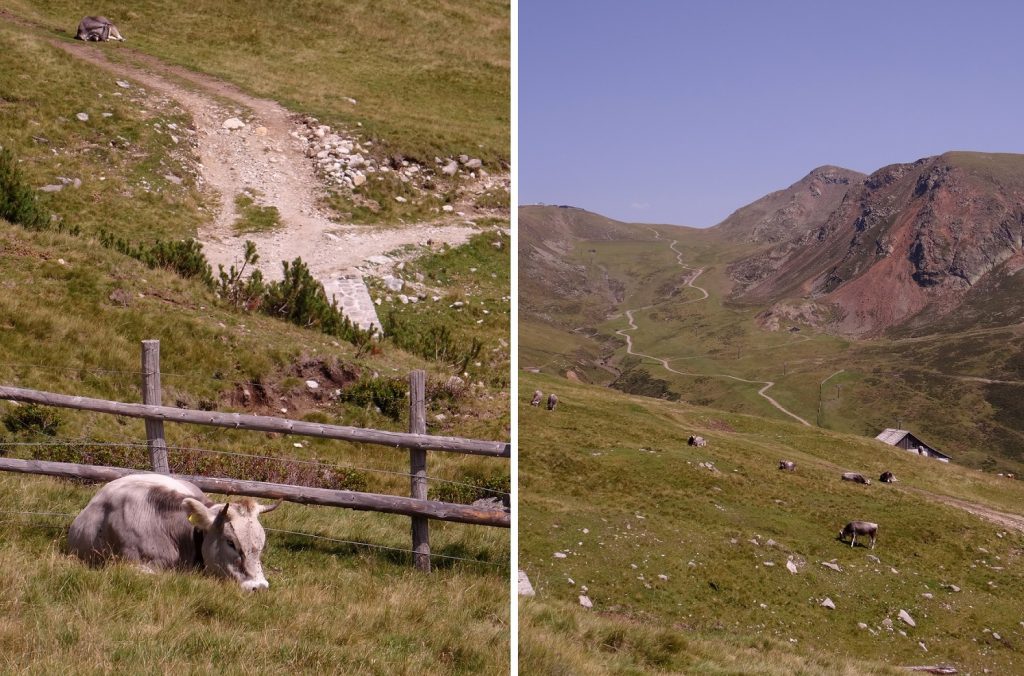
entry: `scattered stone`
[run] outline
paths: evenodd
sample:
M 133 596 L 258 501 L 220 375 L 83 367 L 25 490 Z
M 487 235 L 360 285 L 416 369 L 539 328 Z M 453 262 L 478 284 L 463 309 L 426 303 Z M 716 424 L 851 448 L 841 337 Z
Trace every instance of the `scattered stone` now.
M 533 597 L 535 596 L 535 591 L 525 571 L 519 569 L 518 574 L 518 593 L 520 596 Z
M 664 574 L 660 574 L 659 573 L 658 578 L 663 581 L 666 581 L 670 578 L 666 575 Z
M 926 592 L 922 594 L 922 597 L 929 600 L 933 598 L 933 594 L 928 592 Z
M 65 186 L 62 184 L 52 184 L 50 185 L 46 185 L 39 188 L 40 191 L 48 193 L 57 192 L 61 191 Z
M 222 124 L 222 128 L 229 130 L 236 130 L 245 127 L 245 123 L 237 117 L 232 117 L 225 120 Z
M 826 597 L 820 605 L 831 610 L 835 610 L 835 604 L 830 598 Z
M 794 574 L 798 574 L 798 568 L 795 563 L 791 560 L 786 562 L 786 566 L 790 573 Z
M 181 185 L 183 179 L 173 174 L 168 173 L 163 176 L 166 180 L 176 185 Z
M 465 166 L 469 169 L 473 170 L 481 168 L 482 164 L 481 160 L 476 158 L 472 158 L 465 162 Z
M 449 213 L 453 211 L 454 211 L 454 207 L 450 205 L 447 204 L 442 206 L 442 211 Z
M 397 292 L 402 290 L 404 283 L 401 279 L 392 276 L 388 276 L 383 279 L 386 288 L 390 291 Z
M 774 562 L 770 561 L 764 561 L 763 564 L 764 566 L 769 567 L 774 567 Z
M 880 559 L 876 556 L 868 553 L 867 558 L 872 561 L 880 564 Z
M 410 300 L 409 297 L 404 294 L 398 294 L 398 299 L 401 304 L 408 304 Z
M 320 386 L 317 381 L 313 380 L 305 380 L 305 384 L 308 389 L 313 391 L 318 390 Z
M 564 559 L 567 558 L 567 554 L 559 551 L 554 553 L 554 558 Z
M 1001 640 L 1001 636 L 1000 634 L 996 632 L 992 632 L 992 634 L 993 638 L 997 640 Z
M 885 617 L 882 622 L 882 627 L 891 632 L 893 629 L 893 622 L 891 618 Z
M 864 630 L 868 629 L 868 625 L 867 624 L 862 622 L 857 622 L 857 627 L 862 630 Z
M 956 593 L 960 591 L 961 589 L 957 585 L 953 584 L 948 584 L 950 585 L 945 585 L 945 588 L 952 592 Z
M 121 88 L 126 89 L 130 88 L 131 84 L 125 81 L 121 80 L 116 80 L 116 85 Z
M 89 120 L 89 115 L 84 112 L 80 112 L 75 115 L 75 116 L 79 121 L 86 122 Z
M 131 295 L 122 288 L 117 288 L 108 295 L 108 300 L 117 305 L 124 307 L 129 307 L 131 300 Z
M 916 627 L 916 623 L 906 610 L 901 609 L 899 613 L 898 618 L 906 624 L 912 627 Z
M 821 565 L 825 566 L 838 572 L 842 572 L 842 568 L 838 564 L 831 562 L 821 562 Z
M 258 136 L 266 136 L 269 130 L 264 126 L 260 126 L 253 129 L 254 133 Z
M 928 652 L 928 650 L 924 642 L 919 642 L 918 644 L 921 649 L 926 652 Z
M 579 595 L 579 602 L 582 607 L 589 609 L 593 607 L 593 604 L 589 597 L 585 595 Z
M 405 203 L 408 201 L 405 197 L 398 195 L 400 196 L 395 196 L 395 201 L 401 203 Z
M 441 169 L 442 173 L 448 176 L 453 176 L 457 173 L 458 169 L 458 164 L 453 160 L 447 164 Z

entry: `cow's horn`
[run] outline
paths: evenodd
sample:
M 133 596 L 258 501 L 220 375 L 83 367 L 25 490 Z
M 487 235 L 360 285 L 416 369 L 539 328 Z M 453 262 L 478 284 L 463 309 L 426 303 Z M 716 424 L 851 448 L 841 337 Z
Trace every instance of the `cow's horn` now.
M 282 498 L 271 504 L 265 505 L 259 505 L 258 513 L 264 513 L 272 511 L 278 508 L 283 502 L 283 498 Z

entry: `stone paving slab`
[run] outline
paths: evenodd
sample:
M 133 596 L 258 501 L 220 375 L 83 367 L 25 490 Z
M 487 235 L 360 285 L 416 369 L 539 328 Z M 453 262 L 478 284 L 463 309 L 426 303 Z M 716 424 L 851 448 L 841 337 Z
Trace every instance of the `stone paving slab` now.
M 361 276 L 353 275 L 340 275 L 324 282 L 324 287 L 328 298 L 336 300 L 345 316 L 362 329 L 368 329 L 375 326 L 380 331 L 381 325 L 369 292 Z

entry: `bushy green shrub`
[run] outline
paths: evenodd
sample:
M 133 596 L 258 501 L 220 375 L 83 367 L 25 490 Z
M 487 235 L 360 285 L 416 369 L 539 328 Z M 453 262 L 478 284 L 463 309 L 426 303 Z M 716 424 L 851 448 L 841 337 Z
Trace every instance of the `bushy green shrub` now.
M 105 231 L 100 231 L 100 245 L 136 259 L 150 268 L 163 268 L 171 270 L 185 278 L 195 278 L 212 288 L 214 284 L 211 268 L 202 251 L 202 245 L 194 239 L 175 241 L 156 240 L 150 245 L 135 245 L 122 238 L 118 238 Z
M 12 407 L 2 418 L 5 427 L 11 432 L 17 434 L 55 436 L 63 420 L 59 412 L 52 408 L 34 404 Z
M 299 257 L 290 263 L 283 260 L 283 279 L 265 285 L 260 310 L 266 314 L 284 319 L 303 327 L 315 329 L 350 342 L 362 351 L 368 348 L 375 333 L 375 327 L 368 330 L 361 329 L 342 313 L 335 302 L 328 299 L 322 284 L 311 275 L 307 266 Z
M 456 483 L 450 483 L 440 482 L 430 488 L 427 496 L 431 499 L 450 503 L 469 504 L 479 499 L 498 498 L 507 506 L 510 502 L 511 482 L 510 476 L 494 476 L 490 477 L 464 476 Z
M 395 345 L 406 351 L 434 361 L 451 365 L 460 373 L 466 370 L 467 364 L 479 356 L 484 343 L 475 337 L 467 339 L 457 339 L 447 324 L 436 321 L 424 328 L 409 323 L 397 312 L 393 310 L 382 319 L 383 334 Z
M 259 259 L 254 242 L 247 240 L 245 244 L 242 266 L 237 269 L 233 264 L 227 272 L 223 265 L 219 266 L 219 277 L 218 292 L 220 296 L 237 308 L 247 311 L 254 311 L 259 309 L 262 303 L 265 290 L 262 273 L 258 269 L 253 271 L 248 277 L 244 276 L 246 268 L 255 265 Z
M 46 229 L 50 224 L 49 215 L 38 202 L 35 191 L 27 184 L 17 164 L 13 154 L 9 149 L 3 148 L 0 152 L 0 217 L 29 229 L 36 230 Z
M 400 420 L 407 406 L 408 384 L 403 378 L 362 378 L 343 390 L 338 400 L 364 407 L 372 405 L 379 409 L 382 414 L 395 421 Z

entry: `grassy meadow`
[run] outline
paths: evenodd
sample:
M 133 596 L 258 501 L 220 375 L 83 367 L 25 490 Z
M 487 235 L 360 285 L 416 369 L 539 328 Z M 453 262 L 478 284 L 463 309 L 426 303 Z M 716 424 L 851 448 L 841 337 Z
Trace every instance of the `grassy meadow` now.
M 915 456 L 872 440 L 762 417 L 634 396 L 542 374 L 522 374 L 520 392 L 555 391 L 561 400 L 555 412 L 530 407 L 526 395 L 520 397 L 520 565 L 530 577 L 538 596 L 520 601 L 520 668 L 527 673 L 895 673 L 898 665 L 952 663 L 963 672 L 1015 673 L 1021 669 L 1024 626 L 1019 603 L 1024 587 L 1020 566 L 1024 534 L 944 504 L 943 496 L 959 497 L 997 511 L 1018 512 L 1024 493 L 1019 482 Z M 844 523 L 855 518 L 880 523 L 877 548 L 851 547 L 834 539 Z M 853 470 L 875 479 L 884 470 L 893 470 L 900 483 L 864 486 L 840 481 L 840 473 Z M 693 433 L 709 439 L 707 448 L 689 447 L 685 441 Z M 778 471 L 780 458 L 797 462 L 795 474 Z M 897 619 L 903 609 L 916 623 L 914 628 Z M 579 606 L 581 593 L 594 603 L 591 611 Z M 820 605 L 830 597 L 836 610 Z
M 163 0 L 106 4 L 102 9 L 127 38 L 126 46 L 232 81 L 256 95 L 271 98 L 296 111 L 312 114 L 326 123 L 355 130 L 384 145 L 383 151 L 432 163 L 434 156 L 473 155 L 493 168 L 510 160 L 510 9 L 507 2 L 493 0 L 465 5 L 443 1 L 414 6 L 397 1 L 352 3 L 335 0 L 287 4 L 247 1 L 226 3 L 205 0 L 184 5 Z M 84 10 L 73 2 L 41 2 L 16 0 L 7 6 L 13 11 L 71 38 Z
M 412 368 L 428 371 L 428 432 L 487 439 L 509 438 L 508 303 L 508 246 L 486 258 L 487 276 L 470 289 L 489 304 L 472 310 L 487 320 L 477 358 L 465 364 L 463 378 L 477 385 L 455 393 L 443 387 L 456 365 L 385 340 L 364 347 L 231 305 L 198 278 L 186 278 L 163 266 L 152 268 L 100 242 L 104 232 L 139 246 L 191 238 L 216 205 L 189 170 L 195 161 L 187 136 L 190 119 L 171 101 L 117 85 L 113 76 L 77 62 L 30 31 L 0 22 L 0 36 L 10 48 L 0 52 L 0 146 L 13 154 L 18 175 L 50 222 L 34 230 L 0 219 L 0 383 L 123 401 L 140 400 L 140 340 L 160 339 L 163 403 L 190 408 L 246 412 L 400 431 L 409 429 L 404 382 Z M 425 577 L 410 569 L 409 548 L 409 518 L 287 504 L 263 520 L 268 528 L 328 537 L 269 532 L 264 564 L 273 589 L 266 595 L 243 595 L 231 585 L 198 575 L 146 575 L 123 565 L 91 570 L 63 553 L 66 527 L 96 487 L 38 477 L 0 475 L 0 566 L 6 580 L 0 593 L 0 671 L 97 673 L 128 670 L 241 673 L 254 667 L 270 673 L 337 671 L 352 673 L 499 673 L 509 671 L 508 530 L 432 522 L 435 573 Z M 307 68 L 308 88 L 301 85 L 298 66 L 280 57 L 302 32 L 293 24 L 265 51 L 246 52 L 238 61 L 240 86 L 287 101 L 290 86 L 304 109 L 387 136 L 397 152 L 458 152 L 467 137 L 507 147 L 507 129 L 445 126 L 413 94 L 390 104 L 359 100 L 367 118 L 346 117 L 345 103 L 331 93 L 338 73 Z M 359 490 L 408 495 L 408 453 L 377 446 L 167 424 L 172 466 L 186 446 L 216 469 L 249 466 L 235 454 L 315 461 L 340 472 Z M 33 418 L 23 406 L 0 402 L 0 455 L 25 458 L 72 454 L 97 443 L 137 444 L 146 438 L 141 420 L 57 410 L 44 424 L 19 424 Z M 134 16 L 119 22 L 135 46 L 230 78 L 213 57 L 227 61 L 235 48 L 215 33 L 239 37 L 224 26 L 255 12 L 254 6 L 210 6 L 191 39 L 181 40 L 184 28 L 160 20 L 184 15 L 155 5 L 132 5 Z M 510 468 L 505 460 L 430 453 L 431 490 L 482 484 L 507 488 Z M 466 350 L 471 321 L 423 310 L 405 319 L 409 333 L 440 323 L 453 334 L 454 349 Z M 62 11 L 80 13 L 78 8 L 20 3 L 10 9 L 63 28 Z M 166 53 L 127 29 L 133 20 L 166 28 Z M 445 65 L 448 51 L 424 77 L 438 83 L 465 72 Z M 438 259 L 484 260 L 472 246 L 438 253 Z M 466 31 L 481 29 L 497 9 L 468 12 Z M 273 214 L 253 213 L 240 227 L 274 227 Z M 455 264 L 452 294 L 468 293 Z M 482 57 L 464 68 L 489 70 L 493 62 Z M 481 100 L 495 93 L 486 76 L 478 93 Z M 409 12 L 440 17 L 449 11 L 440 7 Z M 411 263 L 427 270 L 437 262 L 430 256 Z M 459 108 L 465 116 L 478 101 L 470 97 Z M 470 500 L 474 491 L 448 490 Z M 332 540 L 367 542 L 370 548 Z M 357 63 L 346 54 L 335 62 Z

